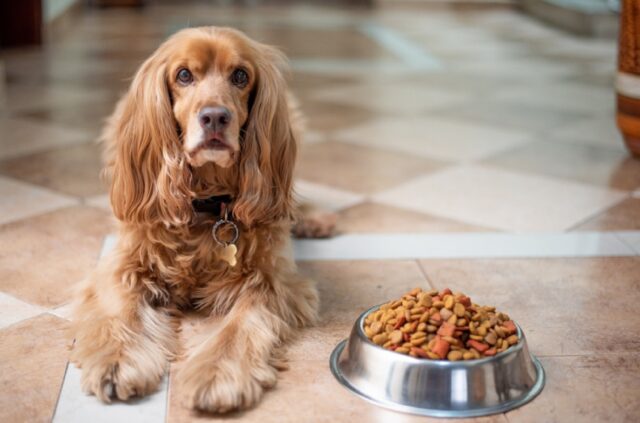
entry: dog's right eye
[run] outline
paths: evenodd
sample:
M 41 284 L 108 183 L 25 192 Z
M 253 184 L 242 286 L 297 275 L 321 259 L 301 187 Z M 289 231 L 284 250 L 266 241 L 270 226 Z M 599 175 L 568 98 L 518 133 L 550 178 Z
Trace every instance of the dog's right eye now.
M 190 84 L 193 80 L 193 76 L 191 72 L 187 69 L 183 68 L 178 71 L 176 78 L 176 80 L 182 84 L 186 85 Z

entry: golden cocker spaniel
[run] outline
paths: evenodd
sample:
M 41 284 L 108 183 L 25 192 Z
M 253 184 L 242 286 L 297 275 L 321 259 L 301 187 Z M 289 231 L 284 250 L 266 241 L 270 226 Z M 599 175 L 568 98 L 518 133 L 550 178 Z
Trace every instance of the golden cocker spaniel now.
M 139 69 L 125 97 L 120 101 L 104 132 L 112 209 L 119 223 L 117 248 L 102 260 L 78 292 L 74 314 L 72 359 L 82 370 L 82 388 L 106 402 L 148 394 L 157 388 L 170 362 L 179 353 L 178 318 L 182 310 L 195 308 L 211 316 L 222 316 L 215 324 L 210 321 L 206 339 L 187 357 L 178 374 L 180 391 L 191 408 L 218 413 L 248 407 L 258 402 L 264 390 L 276 385 L 278 360 L 283 342 L 296 330 L 315 321 L 319 297 L 313 283 L 297 273 L 290 250 L 290 234 L 295 208 L 291 186 L 296 150 L 295 108 L 291 107 L 284 76 L 286 65 L 283 55 L 274 48 L 253 41 L 238 31 L 226 28 L 207 27 L 182 30 L 166 41 Z

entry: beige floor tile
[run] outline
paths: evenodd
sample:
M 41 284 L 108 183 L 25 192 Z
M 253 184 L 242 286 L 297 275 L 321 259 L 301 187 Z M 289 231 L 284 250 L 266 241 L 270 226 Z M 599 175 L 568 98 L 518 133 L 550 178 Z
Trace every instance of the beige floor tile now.
M 377 194 L 374 198 L 379 202 L 470 223 L 471 224 L 510 231 L 562 231 L 595 214 L 610 207 L 624 198 L 625 193 L 572 182 L 480 166 L 471 165 L 452 168 L 430 175 L 419 178 L 387 191 Z
M 464 41 L 451 39 L 447 40 L 441 40 L 430 45 L 430 51 L 438 57 L 443 59 L 448 62 L 453 62 L 475 60 L 489 62 L 495 60 L 501 61 L 514 60 L 520 58 L 527 58 L 529 53 L 520 43 L 512 41 L 506 41 L 499 38 L 487 37 L 487 42 L 480 42 L 468 40 Z
M 577 83 L 551 83 L 547 81 L 543 83 L 515 85 L 498 93 L 495 98 L 499 100 L 545 107 L 552 110 L 610 114 L 615 108 L 615 90 Z
M 70 197 L 54 193 L 54 192 L 15 180 L 6 177 L 0 176 L 0 196 L 3 200 L 0 204 L 0 224 L 18 220 L 56 209 L 74 204 L 77 201 Z
M 531 104 L 520 104 L 481 98 L 477 98 L 454 107 L 439 110 L 436 114 L 444 116 L 454 116 L 472 122 L 490 125 L 500 128 L 510 128 L 527 131 L 551 131 L 566 124 L 584 117 L 584 114 L 568 111 L 560 112 Z
M 373 202 L 366 202 L 344 209 L 339 213 L 338 224 L 338 232 L 343 233 L 397 233 L 442 232 L 474 232 L 489 231 L 489 229 L 431 215 L 416 212 Z
M 464 292 L 479 304 L 494 305 L 511 316 L 524 330 L 531 352 L 541 356 L 576 355 L 600 356 L 610 353 L 635 353 L 640 346 L 640 341 L 634 337 L 621 337 L 619 333 L 635 333 L 640 324 L 640 319 L 634 312 L 640 299 L 640 289 L 637 282 L 640 271 L 640 259 L 632 258 L 623 258 L 488 260 L 423 260 L 421 263 L 430 282 L 437 290 L 446 287 Z
M 29 303 L 46 307 L 55 307 L 69 301 L 74 284 L 86 276 L 96 263 L 103 239 L 112 229 L 110 216 L 108 212 L 90 207 L 78 206 L 59 210 L 6 225 L 0 227 L 0 290 Z
M 319 89 L 315 97 L 320 100 L 363 107 L 382 113 L 401 116 L 412 115 L 428 110 L 461 104 L 470 98 L 469 95 L 458 91 L 418 86 L 414 83 L 410 84 L 398 83 L 394 84 L 359 84 L 327 89 Z
M 241 24 L 235 26 L 241 30 L 245 30 L 247 34 L 266 43 L 279 46 L 290 58 L 339 59 L 393 59 L 395 55 L 355 28 L 343 28 L 283 27 L 258 28 Z
M 92 139 L 97 139 L 106 119 L 111 113 L 115 106 L 115 100 L 108 99 L 100 101 L 93 101 L 88 103 L 63 107 L 56 105 L 50 108 L 44 107 L 35 107 L 16 115 L 22 117 L 37 120 L 46 123 L 51 123 L 63 127 L 85 130 L 92 135 Z
M 101 147 L 95 143 L 87 143 L 40 153 L 0 161 L 0 173 L 35 185 L 42 186 L 66 194 L 79 197 L 91 196 L 106 192 L 106 187 L 100 179 L 100 172 L 102 167 L 101 158 Z
M 57 317 L 46 314 L 0 330 L 0 384 L 2 391 L 0 398 L 0 422 L 45 422 L 51 420 L 56 402 L 63 379 L 67 362 L 69 342 L 66 331 L 67 323 Z
M 589 219 L 585 222 L 580 224 L 573 229 L 579 231 L 608 231 L 631 230 L 640 230 L 640 198 L 629 198 L 592 218 Z
M 614 149 L 620 151 L 626 151 L 623 140 L 617 127 L 613 113 L 592 118 L 579 120 L 574 122 L 570 122 L 563 126 L 554 129 L 550 136 L 553 141 L 592 145 Z
M 359 194 L 367 194 L 384 190 L 421 175 L 426 174 L 443 168 L 444 164 L 437 161 L 378 149 L 335 142 L 324 142 L 319 144 L 309 145 L 303 150 L 296 167 L 298 177 L 308 181 L 329 186 Z
M 303 420 L 308 422 L 321 423 L 350 422 L 348 421 L 409 423 L 420 422 L 438 422 L 442 420 L 393 412 L 373 405 L 351 394 L 334 379 L 328 367 L 328 360 L 304 360 L 290 362 L 290 369 L 281 373 L 279 381 L 275 388 L 267 392 L 257 407 L 241 413 L 219 416 L 209 416 L 192 412 L 180 405 L 179 392 L 175 389 L 170 389 L 170 399 L 168 411 L 168 421 L 173 422 L 191 421 L 196 422 L 216 421 L 225 422 L 299 422 Z M 496 423 L 507 423 L 506 417 L 501 415 L 477 419 L 460 419 L 455 422 Z
M 479 61 L 472 58 L 464 63 L 457 63 L 451 72 L 472 76 L 479 75 L 489 75 L 495 78 L 500 78 L 504 81 L 510 81 L 512 86 L 519 86 L 528 87 L 533 82 L 544 84 L 553 79 L 572 75 L 577 71 L 578 67 L 574 64 L 529 58 L 509 58 L 505 60 Z M 528 81 L 524 84 L 522 81 Z
M 358 145 L 375 147 L 391 151 L 397 151 L 412 155 L 441 160 L 462 162 L 478 160 L 509 149 L 527 142 L 531 140 L 531 134 L 498 126 L 490 126 L 449 118 L 427 117 L 429 118 L 382 118 L 369 123 L 340 131 L 335 134 L 335 139 Z
M 13 112 L 26 112 L 34 110 L 50 110 L 55 114 L 55 109 L 61 107 L 78 106 L 94 104 L 96 100 L 107 99 L 114 99 L 112 90 L 102 88 L 89 91 L 72 86 L 64 86 L 57 84 L 42 83 L 38 84 L 15 84 L 9 83 L 4 101 L 0 100 L 0 111 L 4 108 Z M 25 56 L 21 57 L 13 57 L 9 66 L 11 71 L 23 71 L 39 72 L 29 66 L 45 65 L 51 65 L 46 59 L 42 60 L 41 51 L 35 51 L 36 56 L 31 56 L 33 60 L 25 60 Z
M 297 195 L 297 200 L 302 204 L 310 204 L 325 210 L 336 211 L 349 207 L 362 201 L 365 197 L 361 195 L 302 180 L 295 180 L 295 191 Z
M 301 265 L 302 273 L 317 280 L 321 298 L 320 321 L 316 327 L 304 330 L 300 337 L 293 341 L 288 348 L 289 370 L 282 372 L 277 387 L 266 394 L 262 402 L 254 409 L 228 416 L 216 417 L 216 421 L 239 421 L 296 422 L 303 416 L 306 421 L 321 422 L 349 421 L 354 419 L 364 421 L 392 421 L 396 422 L 437 421 L 387 411 L 369 404 L 344 390 L 334 379 L 328 367 L 328 356 L 338 342 L 347 337 L 353 323 L 359 314 L 371 306 L 400 295 L 416 286 L 425 286 L 426 282 L 417 264 L 409 261 L 382 262 L 358 261 L 354 262 L 308 262 Z M 184 407 L 178 383 L 179 377 L 179 364 L 172 367 L 169 396 L 168 421 L 208 421 L 210 416 L 194 414 Z M 469 420 L 480 422 L 505 422 L 504 417 L 497 416 L 492 418 Z
M 85 199 L 85 203 L 94 207 L 100 208 L 109 211 L 111 211 L 110 199 L 109 194 L 102 194 L 90 197 Z
M 304 144 L 312 144 L 327 141 L 327 134 L 321 131 L 307 130 L 303 133 L 301 143 Z
M 289 87 L 296 96 L 301 92 L 307 93 L 308 92 L 315 92 L 315 89 L 320 87 L 335 86 L 341 84 L 347 84 L 353 82 L 352 78 L 345 76 L 336 76 L 312 74 L 303 72 L 293 72 L 289 80 Z
M 330 132 L 356 125 L 362 124 L 369 121 L 377 116 L 375 112 L 358 106 L 336 103 L 338 102 L 324 102 L 301 99 L 301 108 L 308 126 L 311 130 Z
M 0 159 L 8 158 L 40 151 L 44 151 L 61 146 L 66 146 L 81 143 L 88 142 L 93 139 L 92 135 L 84 131 L 31 120 L 14 118 L 9 119 L 0 117 L 0 131 L 3 135 L 0 139 Z
M 640 418 L 640 364 L 640 355 L 636 353 L 627 354 L 598 354 L 589 356 L 541 358 L 547 375 L 546 385 L 540 396 L 528 405 L 508 413 L 507 416 L 510 422 L 566 422 L 570 421 L 591 422 L 637 422 Z
M 537 141 L 490 158 L 482 164 L 513 170 L 577 181 L 599 186 L 605 188 L 612 188 L 627 191 L 640 187 L 640 161 L 633 159 L 625 152 L 596 146 L 565 143 Z

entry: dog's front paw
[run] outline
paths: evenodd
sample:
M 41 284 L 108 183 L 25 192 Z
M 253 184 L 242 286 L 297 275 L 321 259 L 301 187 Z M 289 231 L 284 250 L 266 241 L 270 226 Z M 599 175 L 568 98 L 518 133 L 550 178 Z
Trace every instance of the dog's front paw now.
M 143 368 L 125 360 L 111 361 L 107 360 L 103 362 L 95 362 L 90 364 L 84 363 L 82 370 L 81 384 L 84 391 L 89 394 L 93 394 L 102 401 L 106 403 L 110 403 L 112 399 L 116 398 L 123 401 L 136 396 L 143 396 L 155 391 L 159 385 L 164 372 L 154 371 L 149 371 L 148 366 L 142 366 Z
M 293 235 L 297 238 L 328 238 L 334 236 L 338 216 L 335 213 L 319 211 L 304 211 L 301 219 L 293 226 L 292 231 Z
M 220 359 L 216 362 L 211 358 L 195 357 L 188 361 L 180 372 L 183 390 L 186 396 L 187 405 L 193 409 L 213 413 L 225 413 L 230 411 L 249 408 L 258 402 L 261 398 L 265 389 L 275 386 L 277 379 L 277 372 L 272 366 L 266 363 L 252 363 L 246 360 L 238 359 Z

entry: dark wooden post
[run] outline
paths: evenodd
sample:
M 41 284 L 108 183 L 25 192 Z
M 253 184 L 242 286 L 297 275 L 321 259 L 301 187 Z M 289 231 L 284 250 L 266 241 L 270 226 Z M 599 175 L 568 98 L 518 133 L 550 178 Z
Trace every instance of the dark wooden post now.
M 0 45 L 5 47 L 26 45 L 33 44 L 40 44 L 42 41 L 42 7 L 41 0 L 2 0 L 0 3 Z
M 618 72 L 616 84 L 617 92 L 617 123 L 627 147 L 633 155 L 640 157 L 640 0 L 623 0 L 621 15 L 621 20 L 619 40 L 619 51 Z

